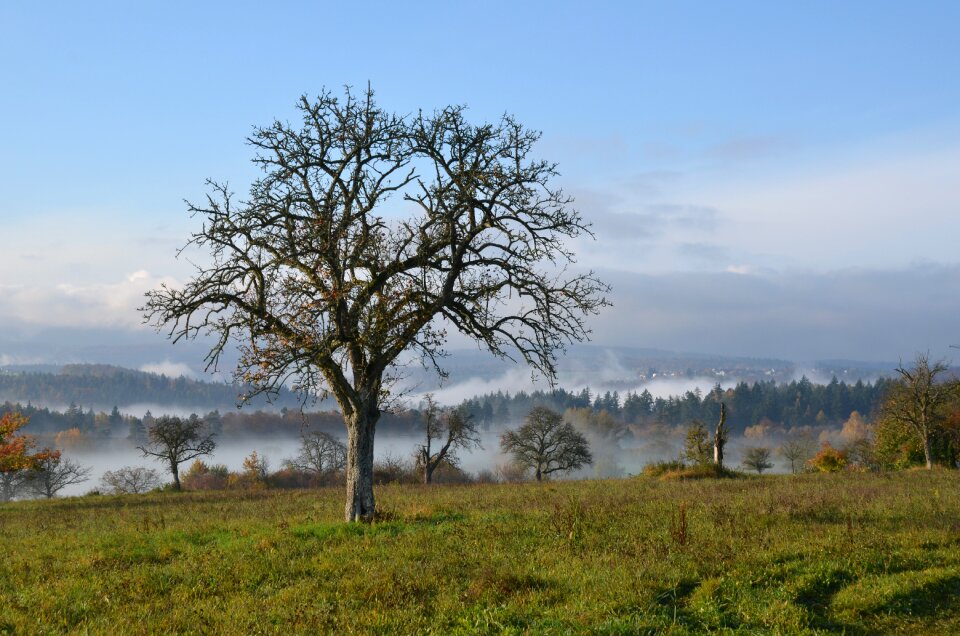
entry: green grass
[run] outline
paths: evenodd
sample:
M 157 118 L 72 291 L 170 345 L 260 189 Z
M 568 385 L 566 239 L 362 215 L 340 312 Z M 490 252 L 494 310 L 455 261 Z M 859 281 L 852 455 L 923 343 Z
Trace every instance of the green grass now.
M 599 633 L 603 634 L 735 632 L 752 633 L 960 633 L 960 474 L 942 471 L 932 473 L 814 475 L 668 481 L 641 477 L 628 480 L 468 486 L 387 486 L 377 490 L 385 520 L 371 525 L 343 525 L 340 490 L 174 493 L 119 497 L 93 497 L 0 505 L 0 633 L 408 633 Z M 681 532 L 681 502 L 686 513 L 686 530 Z

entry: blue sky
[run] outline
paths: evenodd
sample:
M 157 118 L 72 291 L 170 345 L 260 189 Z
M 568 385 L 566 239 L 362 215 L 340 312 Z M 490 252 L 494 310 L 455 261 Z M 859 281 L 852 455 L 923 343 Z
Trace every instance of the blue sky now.
M 598 342 L 733 354 L 812 358 L 894 359 L 928 349 L 938 356 L 960 339 L 957 242 L 960 231 L 960 37 L 960 3 L 933 2 L 389 3 L 41 3 L 11 2 L 0 4 L 0 122 L 0 214 L 8 244 L 0 258 L 0 324 L 14 334 L 49 329 L 116 329 L 141 334 L 135 309 L 143 291 L 161 280 L 180 281 L 189 270 L 172 256 L 193 226 L 181 200 L 202 196 L 205 177 L 227 179 L 240 189 L 254 176 L 244 139 L 252 126 L 291 116 L 298 94 L 371 82 L 382 104 L 401 113 L 464 102 L 477 121 L 509 112 L 544 135 L 538 150 L 560 164 L 561 182 L 596 228 L 598 242 L 580 245 L 581 261 L 615 280 L 614 309 L 597 321 Z M 736 297 L 721 326 L 705 317 L 718 302 Z

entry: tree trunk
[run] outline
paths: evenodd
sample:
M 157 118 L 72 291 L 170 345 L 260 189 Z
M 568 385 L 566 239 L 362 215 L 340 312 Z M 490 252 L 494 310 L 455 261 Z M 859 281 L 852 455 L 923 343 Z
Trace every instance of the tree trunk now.
M 928 434 L 924 436 L 924 450 L 926 465 L 926 470 L 932 470 L 933 464 L 932 452 L 930 435 Z
M 346 419 L 348 438 L 346 471 L 347 491 L 345 517 L 346 521 L 372 521 L 375 513 L 375 503 L 373 485 L 374 435 L 378 417 L 364 412 L 358 412 Z
M 179 466 L 175 461 L 171 461 L 171 471 L 173 476 L 174 482 L 174 491 L 181 491 L 181 484 L 179 476 Z
M 537 482 L 542 481 L 542 474 L 541 467 L 537 465 L 536 472 L 536 478 Z
M 432 484 L 432 477 L 433 469 L 430 465 L 429 460 L 428 461 L 424 468 L 424 484 Z
M 720 470 L 723 468 L 724 450 L 724 446 L 726 442 L 727 431 L 725 426 L 726 416 L 725 404 L 721 402 L 720 409 L 720 415 L 718 424 L 715 431 L 714 442 L 714 462 Z

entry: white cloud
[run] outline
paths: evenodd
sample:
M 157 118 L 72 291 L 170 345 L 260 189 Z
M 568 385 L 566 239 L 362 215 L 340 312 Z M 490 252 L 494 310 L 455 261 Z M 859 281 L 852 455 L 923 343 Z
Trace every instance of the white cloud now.
M 731 224 L 721 224 L 715 239 L 728 247 L 753 265 L 781 268 L 790 266 L 822 270 L 852 267 L 903 267 L 919 259 L 956 263 L 956 238 L 960 233 L 960 146 L 913 152 L 890 148 L 876 149 L 877 155 L 859 155 L 837 160 L 823 156 L 823 164 L 774 176 L 742 179 L 731 183 L 702 187 L 701 198 L 721 210 Z
M 2 285 L 0 289 L 6 300 L 0 312 L 0 320 L 15 320 L 38 326 L 100 327 L 105 326 L 136 328 L 141 326 L 142 316 L 137 309 L 144 304 L 144 293 L 164 283 L 175 285 L 176 281 L 169 277 L 156 277 L 143 270 L 137 270 L 118 282 L 83 285 L 63 283 L 49 286 L 41 285 Z
M 604 185 L 593 181 L 587 189 L 568 184 L 585 219 L 592 222 L 597 241 L 581 240 L 575 245 L 583 265 L 643 272 L 722 271 L 731 264 L 749 270 L 815 269 L 819 271 L 854 267 L 899 268 L 920 260 L 957 263 L 956 238 L 960 233 L 960 142 L 957 131 L 944 129 L 938 137 L 928 131 L 846 147 L 778 144 L 776 156 L 744 160 L 744 156 L 772 145 L 762 138 L 739 142 L 721 152 L 707 152 L 715 160 L 707 165 L 687 162 L 680 177 L 658 181 L 656 190 L 637 190 L 614 178 Z

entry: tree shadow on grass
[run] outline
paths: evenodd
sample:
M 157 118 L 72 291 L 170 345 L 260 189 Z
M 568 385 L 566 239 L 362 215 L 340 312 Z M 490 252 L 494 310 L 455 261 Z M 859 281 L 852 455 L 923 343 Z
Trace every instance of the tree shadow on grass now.
M 946 611 L 955 612 L 960 610 L 960 575 L 935 580 L 895 595 L 890 598 L 881 607 L 875 608 L 885 613 L 922 617 L 938 615 Z
M 801 588 L 795 598 L 795 603 L 803 607 L 809 612 L 810 620 L 810 627 L 856 635 L 869 633 L 859 627 L 842 622 L 832 616 L 831 606 L 834 598 L 843 588 L 855 581 L 855 577 L 846 571 L 832 571 L 826 579 L 818 578 L 805 587 Z

